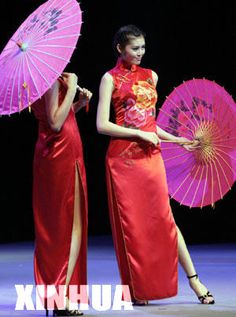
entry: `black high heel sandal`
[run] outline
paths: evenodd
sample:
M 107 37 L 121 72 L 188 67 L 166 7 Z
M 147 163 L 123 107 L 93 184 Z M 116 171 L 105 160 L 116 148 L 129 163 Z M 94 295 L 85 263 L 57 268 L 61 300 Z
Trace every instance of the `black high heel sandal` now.
M 80 316 L 84 315 L 83 312 L 82 312 L 78 310 L 71 310 L 65 309 L 63 310 L 53 310 L 53 316 Z
M 148 301 L 146 300 L 133 300 L 132 302 L 133 306 L 144 306 L 148 305 Z
M 78 310 L 71 310 L 65 309 L 61 310 L 55 309 L 53 311 L 53 316 L 80 316 L 84 315 L 84 313 Z M 46 309 L 46 316 L 49 316 L 49 311 L 50 310 Z
M 56 305 L 55 304 L 54 308 L 57 308 L 52 311 L 53 312 L 53 316 L 80 316 L 84 315 L 84 313 L 76 309 L 77 310 L 70 310 L 66 308 L 64 309 L 58 309 Z M 49 312 L 47 304 L 47 299 L 45 299 L 45 303 L 46 317 L 50 316 L 49 315 Z
M 203 304 L 207 304 L 205 305 L 214 304 L 215 302 L 212 294 L 207 290 L 206 294 L 199 296 L 198 297 L 198 298 L 202 305 Z M 194 274 L 196 275 L 188 276 L 187 277 L 189 280 L 193 278 L 195 278 L 199 280 L 200 282 L 198 275 L 199 274 Z M 213 298 L 212 301 L 208 302 L 205 302 L 206 297 L 207 298 L 209 297 Z

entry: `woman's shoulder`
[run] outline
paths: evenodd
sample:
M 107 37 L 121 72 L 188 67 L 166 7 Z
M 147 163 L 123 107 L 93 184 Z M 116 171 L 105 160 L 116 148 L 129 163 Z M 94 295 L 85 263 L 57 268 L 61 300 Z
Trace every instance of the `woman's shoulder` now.
M 119 73 L 119 71 L 117 67 L 116 66 L 106 72 L 102 77 L 102 81 L 109 82 L 114 82 L 116 79 L 116 77 Z
M 113 81 L 113 77 L 111 73 L 109 72 L 111 71 L 108 71 L 105 73 L 104 74 L 102 77 L 102 81 L 108 82 L 112 82 Z
M 152 71 L 152 76 L 155 86 L 157 85 L 158 80 L 158 76 L 156 72 L 152 70 L 151 73 Z
M 108 72 L 106 72 L 102 77 L 100 82 L 100 86 L 102 89 L 102 87 L 106 89 L 108 89 L 110 86 L 111 90 L 114 85 L 114 83 L 112 75 Z

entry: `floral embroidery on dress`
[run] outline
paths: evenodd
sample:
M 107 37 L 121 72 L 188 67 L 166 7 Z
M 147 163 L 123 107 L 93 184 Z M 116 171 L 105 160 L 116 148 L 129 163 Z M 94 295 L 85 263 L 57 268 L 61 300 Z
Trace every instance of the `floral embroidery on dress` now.
M 157 151 L 160 151 L 160 149 L 159 145 L 156 146 L 152 144 L 149 144 L 145 142 L 131 142 L 129 146 L 120 153 L 119 156 L 125 159 L 126 159 L 125 164 L 130 166 L 133 165 L 133 159 L 143 158 L 144 152 L 146 156 L 151 154 Z
M 145 81 L 138 81 L 136 85 L 135 83 L 132 87 L 132 89 L 137 98 L 136 103 L 138 107 L 147 109 L 154 108 L 155 108 L 155 104 L 157 99 L 156 92 L 155 88 Z
M 134 94 L 135 99 L 130 97 L 127 100 L 125 104 L 126 108 L 124 116 L 124 120 L 125 126 L 132 126 L 137 128 L 145 125 L 149 116 L 155 116 L 155 105 L 157 100 L 157 96 L 155 88 L 150 84 L 146 81 L 139 81 L 131 87 Z
M 145 125 L 147 120 L 148 114 L 148 113 L 145 109 L 141 109 L 135 105 L 126 110 L 124 117 L 125 126 L 132 126 L 139 127 Z

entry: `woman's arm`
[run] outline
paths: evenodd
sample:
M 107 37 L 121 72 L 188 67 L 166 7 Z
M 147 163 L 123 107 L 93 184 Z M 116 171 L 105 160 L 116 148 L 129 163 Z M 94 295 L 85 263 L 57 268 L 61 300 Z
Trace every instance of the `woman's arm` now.
M 193 151 L 199 148 L 199 141 L 197 140 L 189 140 L 188 138 L 182 137 L 177 137 L 169 133 L 162 129 L 158 126 L 156 126 L 158 137 L 159 135 L 160 140 L 168 140 L 168 141 L 176 143 L 183 147 L 187 150 L 189 151 Z
M 52 130 L 56 132 L 60 131 L 67 117 L 73 102 L 76 93 L 77 79 L 77 75 L 68 73 L 63 73 L 63 77 L 67 85 L 67 91 L 64 99 L 61 105 L 59 107 L 59 94 L 60 82 L 57 80 L 55 84 L 46 92 L 45 96 L 46 108 L 46 112 L 49 125 Z
M 110 74 L 106 73 L 102 78 L 100 85 L 99 92 L 99 100 L 97 114 L 97 128 L 99 133 L 117 137 L 127 138 L 132 137 L 137 137 L 154 144 L 158 144 L 158 138 L 156 133 L 150 132 L 145 132 L 140 130 L 123 127 L 113 123 L 109 121 L 110 115 L 110 106 L 113 88 L 113 79 Z
M 173 141 L 178 141 L 180 138 L 173 135 L 160 128 L 160 127 L 156 125 L 157 133 L 160 139 L 172 141 L 175 142 Z

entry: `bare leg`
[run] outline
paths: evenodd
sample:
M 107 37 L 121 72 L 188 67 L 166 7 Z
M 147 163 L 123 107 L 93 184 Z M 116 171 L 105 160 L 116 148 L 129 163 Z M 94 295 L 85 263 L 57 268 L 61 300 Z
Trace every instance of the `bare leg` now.
M 185 242 L 182 234 L 178 227 L 177 226 L 178 242 L 178 251 L 179 261 L 185 272 L 187 276 L 192 276 L 196 274 L 196 271 L 190 255 Z M 196 294 L 198 297 L 207 294 L 208 291 L 206 287 L 202 284 L 198 278 L 193 278 L 189 279 L 190 286 Z M 213 298 L 210 296 L 208 296 L 203 299 L 202 303 L 204 304 L 208 304 L 213 302 Z
M 73 273 L 79 254 L 81 245 L 82 229 L 81 211 L 80 190 L 80 186 L 81 186 L 78 174 L 77 166 L 76 165 L 75 178 L 75 188 L 74 209 L 74 213 L 73 224 L 71 242 L 70 253 L 68 267 L 66 279 L 66 289 L 67 289 Z M 66 300 L 66 307 L 69 308 L 69 301 L 67 297 Z
M 185 242 L 182 234 L 178 227 L 177 226 L 178 244 L 178 251 L 179 261 L 185 272 L 187 276 L 191 276 L 196 274 L 196 271 L 191 258 Z

